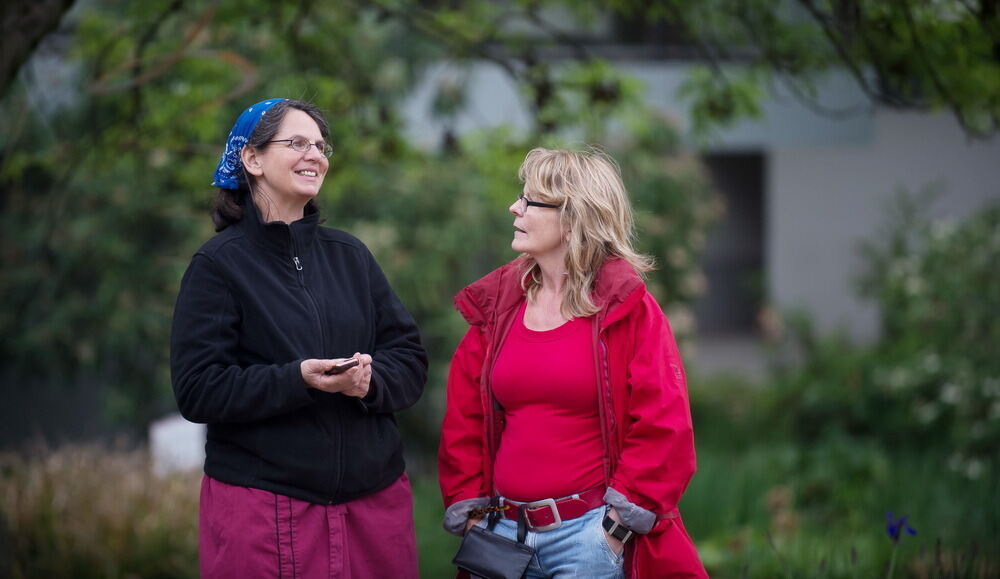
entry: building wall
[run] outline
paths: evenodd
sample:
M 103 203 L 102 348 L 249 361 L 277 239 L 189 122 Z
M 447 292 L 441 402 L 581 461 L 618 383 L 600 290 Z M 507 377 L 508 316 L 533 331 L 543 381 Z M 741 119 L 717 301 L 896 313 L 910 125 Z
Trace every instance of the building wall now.
M 769 226 L 766 242 L 767 284 L 772 301 L 783 308 L 803 308 L 812 314 L 821 330 L 843 329 L 857 339 L 870 339 L 877 334 L 877 311 L 857 297 L 855 282 L 863 267 L 857 248 L 862 241 L 872 239 L 884 228 L 888 200 L 901 189 L 917 192 L 931 186 L 942 192 L 931 210 L 937 217 L 960 218 L 991 201 L 1000 201 L 1000 137 L 987 141 L 969 141 L 951 116 L 901 113 L 879 109 L 873 116 L 873 129 L 870 141 L 850 144 L 779 146 L 769 150 L 766 191 L 766 220 Z

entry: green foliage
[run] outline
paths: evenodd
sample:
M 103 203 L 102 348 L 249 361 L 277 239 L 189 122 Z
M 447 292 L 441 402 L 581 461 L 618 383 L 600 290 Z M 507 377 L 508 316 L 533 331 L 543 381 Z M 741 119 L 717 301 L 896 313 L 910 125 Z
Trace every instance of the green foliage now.
M 776 394 L 767 382 L 758 384 L 734 378 L 692 377 L 691 397 L 698 449 L 698 469 L 680 505 L 686 526 L 711 577 L 882 577 L 892 556 L 892 544 L 885 532 L 885 513 L 907 514 L 918 534 L 900 542 L 896 576 L 915 577 L 992 577 L 1000 567 L 996 529 L 1000 506 L 993 498 L 1000 489 L 996 462 L 986 463 L 980 477 L 971 478 L 947 468 L 950 450 L 941 446 L 908 448 L 878 440 L 833 433 L 805 442 L 792 431 L 781 428 L 775 408 L 786 414 L 795 414 L 799 408 Z
M 867 270 L 861 285 L 863 294 L 873 299 L 882 313 L 882 336 L 871 346 L 859 346 L 840 336 L 819 337 L 802 317 L 790 319 L 788 341 L 799 349 L 801 362 L 777 368 L 779 398 L 774 413 L 792 417 L 791 429 L 807 442 L 834 434 L 869 437 L 894 446 L 917 448 L 933 446 L 951 450 L 950 465 L 972 477 L 981 476 L 984 467 L 998 458 L 996 450 L 1000 441 L 1000 359 L 995 355 L 1000 333 L 993 319 L 1000 308 L 1000 281 L 994 269 L 1000 258 L 1000 206 L 987 207 L 959 224 L 929 220 L 921 209 L 926 201 L 902 195 L 897 201 L 885 238 L 864 246 Z
M 1000 206 L 988 206 L 959 223 L 930 220 L 925 215 L 930 196 L 900 195 L 881 238 L 863 245 L 866 269 L 861 292 L 875 301 L 883 315 L 883 333 L 875 343 L 860 345 L 839 334 L 819 335 L 806 315 L 788 315 L 780 331 L 772 372 L 761 385 L 736 378 L 692 378 L 691 403 L 699 449 L 699 470 L 681 505 L 690 531 L 712 576 L 771 577 L 781 576 L 882 577 L 893 559 L 898 575 L 910 577 L 993 577 L 1000 567 L 997 557 L 998 485 L 998 406 L 995 310 L 1000 309 L 1000 281 L 994 271 L 1000 259 Z M 907 514 L 919 533 L 894 547 L 885 534 L 885 513 Z
M 143 452 L 124 450 L 110 451 L 89 447 L 65 447 L 56 453 L 37 448 L 31 460 L 12 455 L 0 455 L 0 534 L 4 539 L 0 552 L 0 572 L 15 579 L 38 577 L 113 578 L 137 577 L 158 578 L 197 577 L 197 504 L 199 475 L 153 476 L 148 458 Z
M 112 388 L 109 412 L 114 421 L 141 429 L 152 418 L 172 407 L 166 363 L 171 308 L 180 276 L 194 250 L 213 232 L 206 213 L 212 193 L 209 183 L 223 140 L 240 106 L 277 93 L 314 100 L 329 111 L 338 152 L 326 194 L 327 202 L 344 193 L 374 199 L 388 189 L 383 168 L 400 161 L 417 165 L 424 162 L 403 144 L 395 105 L 418 73 L 424 49 L 417 38 L 403 43 L 401 22 L 380 20 L 375 12 L 345 1 L 335 9 L 314 10 L 308 6 L 257 2 L 133 3 L 108 1 L 90 3 L 71 19 L 73 32 L 63 63 L 75 98 L 58 108 L 46 107 L 44 90 L 26 81 L 5 96 L 0 121 L 0 181 L 5 192 L 0 204 L 0 293 L 5 296 L 0 331 L 13 338 L 0 344 L 0 361 L 26 378 L 55 375 L 69 383 L 82 372 L 100 372 Z
M 451 561 L 460 544 L 459 538 L 446 532 L 442 526 L 442 509 L 440 505 L 440 492 L 437 483 L 436 475 L 426 476 L 417 476 L 411 478 L 414 497 L 414 514 L 420 570 L 420 577 L 429 578 L 449 578 L 455 575 L 456 569 Z
M 656 38 L 650 48 L 682 49 L 701 65 L 693 68 L 680 96 L 689 100 L 693 134 L 700 139 L 742 119 L 759 117 L 761 100 L 777 85 L 818 113 L 837 117 L 867 111 L 868 107 L 837 108 L 820 97 L 817 88 L 830 73 L 846 72 L 870 104 L 908 110 L 950 110 L 969 136 L 988 137 L 1000 129 L 1000 65 L 995 56 L 1000 40 L 1000 13 L 993 2 L 971 3 L 955 0 L 933 2 L 864 0 L 848 2 L 819 1 L 777 2 L 766 0 L 616 0 L 612 2 L 551 0 L 504 3 L 476 0 L 430 9 L 420 3 L 382 1 L 379 6 L 444 45 L 455 58 L 483 58 L 496 62 L 521 80 L 542 133 L 556 127 L 568 104 L 560 94 L 559 62 L 539 55 L 554 45 L 579 65 L 589 67 L 593 57 L 584 39 L 602 23 L 606 26 L 620 19 L 639 28 L 666 24 L 671 34 Z M 613 73 L 605 72 L 594 86 L 613 89 Z M 628 37 L 609 40 L 628 43 L 637 41 Z
M 540 58 L 538 50 L 567 39 L 537 34 L 543 7 L 561 6 L 588 23 L 607 13 L 597 2 L 461 2 L 435 6 L 409 1 L 302 3 L 102 0 L 85 4 L 69 18 L 63 90 L 72 99 L 54 99 L 25 73 L 0 106 L 0 316 L 0 364 L 24 377 L 64 377 L 71 388 L 76 373 L 102 374 L 113 389 L 115 416 L 139 427 L 172 404 L 166 368 L 168 323 L 180 276 L 195 248 L 212 234 L 207 214 L 210 176 L 238 108 L 275 93 L 312 100 L 328 110 L 336 151 L 321 202 L 329 224 L 353 232 L 372 248 L 399 294 L 417 317 L 432 358 L 432 378 L 420 412 L 403 414 L 418 468 L 434 446 L 447 361 L 464 325 L 449 300 L 457 289 L 512 257 L 508 206 L 520 189 L 515 169 L 530 147 L 602 144 L 618 159 L 636 204 L 641 247 L 660 262 L 648 281 L 682 336 L 690 331 L 688 306 L 705 288 L 695 258 L 721 209 L 696 159 L 678 150 L 679 132 L 641 104 L 643 88 L 605 62 L 578 55 L 573 63 Z M 701 468 L 683 502 L 687 525 L 714 576 L 878 576 L 890 552 L 882 527 L 885 510 L 907 511 L 920 531 L 920 553 L 907 552 L 899 565 L 912 576 L 997 574 L 996 556 L 970 564 L 973 541 L 996 547 L 997 356 L 997 308 L 998 212 L 994 208 L 957 227 L 913 220 L 868 250 L 872 273 L 863 286 L 885 313 L 885 337 L 872 348 L 855 346 L 838 337 L 817 337 L 805 321 L 789 323 L 802 363 L 778 368 L 773 389 L 734 381 L 692 387 Z M 773 2 L 616 2 L 612 8 L 631 18 L 674 22 L 710 57 L 747 66 L 696 69 L 687 88 L 698 132 L 756 114 L 767 83 L 786 76 L 805 97 L 815 99 L 817 79 L 846 60 L 873 71 L 885 83 L 869 86 L 871 98 L 894 106 L 951 107 L 973 135 L 996 130 L 1000 75 L 989 48 L 996 45 L 995 15 L 974 14 L 961 3 L 836 3 L 847 11 L 830 20 L 831 3 L 803 3 L 805 13 Z M 112 455 L 85 449 L 25 460 L 7 456 L 0 461 L 0 503 L 14 576 L 195 576 L 195 479 L 154 479 L 140 454 Z M 440 153 L 416 150 L 403 138 L 399 101 L 428 64 L 440 59 L 461 63 L 480 58 L 492 59 L 520 85 L 534 119 L 528 135 L 504 127 L 467 136 Z M 414 481 L 422 570 L 434 578 L 449 570 L 455 542 L 440 529 L 440 502 L 427 476 Z M 465 86 L 443 86 L 436 113 L 445 124 L 462 110 Z M 923 455 L 887 453 L 886 449 L 931 449 Z M 845 43 L 842 56 L 826 39 Z
M 683 31 L 684 37 L 668 40 L 692 45 L 713 70 L 695 69 L 684 90 L 691 98 L 691 115 L 696 132 L 703 135 L 720 121 L 724 126 L 737 119 L 757 116 L 759 99 L 778 81 L 812 109 L 836 116 L 849 111 L 828 108 L 816 92 L 818 81 L 832 71 L 847 71 L 871 103 L 901 109 L 926 110 L 949 109 L 970 136 L 988 137 L 1000 129 L 1000 63 L 995 56 L 1000 40 L 1000 15 L 994 2 L 971 3 L 955 0 L 933 2 L 860 0 L 847 2 L 801 0 L 791 3 L 762 0 L 669 0 L 649 3 L 615 2 L 618 11 L 638 21 L 667 22 Z
M 79 13 L 65 65 L 73 74 L 76 99 L 59 109 L 44 108 L 41 89 L 27 85 L 4 96 L 1 179 L 5 192 L 0 220 L 2 292 L 6 299 L 0 330 L 15 338 L 0 345 L 0 360 L 28 376 L 41 373 L 70 379 L 82 371 L 100 371 L 113 388 L 113 418 L 138 427 L 171 406 L 166 370 L 167 340 L 171 308 L 180 275 L 192 253 L 212 232 L 207 216 L 211 174 L 236 108 L 263 95 L 284 94 L 314 99 L 331 111 L 335 142 L 362 145 L 342 148 L 340 162 L 364 159 L 356 179 L 377 190 L 380 179 L 368 177 L 379 168 L 370 159 L 384 155 L 386 163 L 403 150 L 392 104 L 415 77 L 419 46 L 398 44 L 399 23 L 377 21 L 372 13 L 345 2 L 341 9 L 310 12 L 307 6 L 273 8 L 270 3 L 141 3 L 93 2 Z
M 1000 568 L 995 531 L 1000 512 L 994 498 L 1000 489 L 995 469 L 974 481 L 940 467 L 946 458 L 938 452 L 889 453 L 877 446 L 836 439 L 810 447 L 793 446 L 786 440 L 746 440 L 739 450 L 712 442 L 699 445 L 699 469 L 681 504 L 686 525 L 712 577 L 879 577 L 892 553 L 884 527 L 886 510 L 906 511 L 919 534 L 902 544 L 897 568 L 904 577 L 993 577 Z M 30 459 L 0 455 L 0 574 L 17 579 L 30 577 L 175 578 L 197 577 L 197 504 L 199 473 L 177 474 L 163 479 L 152 474 L 146 455 L 136 451 L 67 446 L 57 451 L 37 450 Z M 412 471 L 414 514 L 422 577 L 448 577 L 455 571 L 450 562 L 459 541 L 442 530 L 440 501 L 435 477 Z M 726 398 L 743 397 L 759 385 L 702 381 L 700 389 L 692 391 L 696 408 L 704 408 Z M 712 392 L 710 400 L 699 401 L 700 392 Z
M 913 430 L 937 434 L 941 442 L 957 450 L 956 459 L 966 461 L 965 467 L 975 470 L 973 458 L 995 458 L 1000 439 L 1000 359 L 997 355 L 1000 327 L 995 322 L 996 312 L 1000 311 L 1000 280 L 995 271 L 1000 260 L 1000 205 L 989 206 L 959 224 L 930 220 L 922 215 L 919 204 L 905 197 L 898 202 L 887 240 L 866 246 L 869 268 L 862 285 L 865 294 L 876 300 L 882 313 L 883 335 L 872 374 L 875 386 L 896 400 L 909 403 L 900 420 L 916 425 Z
M 694 67 L 678 93 L 678 97 L 692 101 L 690 113 L 693 133 L 706 138 L 714 128 L 725 128 L 747 118 L 759 118 L 763 115 L 759 106 L 762 92 L 759 75 L 751 70 L 734 71 L 723 77 L 719 73 L 704 67 Z
M 223 141 L 240 106 L 268 96 L 284 95 L 312 100 L 328 111 L 335 153 L 320 202 L 329 225 L 354 233 L 372 248 L 400 296 L 417 317 L 432 358 L 432 378 L 424 412 L 404 419 L 417 422 L 417 448 L 431 451 L 448 359 L 464 328 L 451 306 L 451 296 L 464 285 L 512 258 L 509 205 L 521 189 L 515 173 L 527 150 L 538 145 L 581 147 L 583 141 L 603 145 L 619 160 L 638 207 L 641 243 L 663 266 L 650 279 L 659 296 L 683 321 L 685 308 L 704 288 L 695 260 L 717 207 L 696 160 L 679 152 L 676 130 L 643 106 L 640 86 L 607 63 L 594 60 L 546 71 L 541 63 L 518 80 L 533 103 L 537 124 L 527 133 L 503 127 L 454 139 L 443 152 L 420 151 L 405 141 L 400 111 L 401 100 L 427 65 L 439 58 L 460 61 L 480 55 L 478 42 L 494 33 L 498 7 L 484 1 L 431 10 L 406 1 L 371 5 L 343 1 L 327 6 L 257 2 L 134 3 L 106 0 L 87 4 L 70 17 L 68 44 L 62 61 L 72 99 L 56 107 L 44 106 L 45 91 L 25 73 L 0 106 L 0 182 L 5 193 L 0 204 L 0 292 L 5 298 L 0 331 L 16 338 L 0 343 L 0 362 L 28 381 L 41 376 L 61 378 L 71 388 L 80 373 L 102 374 L 111 388 L 111 417 L 141 430 L 150 419 L 173 408 L 166 365 L 171 308 L 181 275 L 195 249 L 213 233 L 206 213 L 213 193 L 209 184 Z M 437 102 L 444 126 L 465 103 L 460 84 Z M 537 82 L 551 82 L 551 95 L 542 99 Z

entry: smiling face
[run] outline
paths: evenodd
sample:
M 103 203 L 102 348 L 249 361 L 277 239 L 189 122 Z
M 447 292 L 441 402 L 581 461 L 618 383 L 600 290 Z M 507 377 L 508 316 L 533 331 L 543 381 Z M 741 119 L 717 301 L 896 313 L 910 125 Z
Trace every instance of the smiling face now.
M 543 259 L 547 256 L 565 252 L 567 245 L 566 236 L 560 217 L 560 208 L 539 207 L 526 205 L 525 201 L 540 201 L 539 197 L 535 195 L 525 186 L 523 193 L 525 200 L 519 199 L 510 206 L 509 210 L 514 217 L 514 237 L 511 244 L 512 249 L 520 253 L 527 253 L 536 259 Z
M 256 185 L 262 193 L 276 203 L 289 206 L 303 206 L 319 193 L 329 166 L 329 159 L 323 156 L 320 147 L 312 146 L 304 153 L 292 149 L 287 142 L 275 142 L 261 149 L 245 148 L 243 161 L 247 171 L 254 176 Z M 312 143 L 321 144 L 324 140 L 318 125 L 308 114 L 300 110 L 292 108 L 287 111 L 273 140 L 293 139 L 300 136 Z

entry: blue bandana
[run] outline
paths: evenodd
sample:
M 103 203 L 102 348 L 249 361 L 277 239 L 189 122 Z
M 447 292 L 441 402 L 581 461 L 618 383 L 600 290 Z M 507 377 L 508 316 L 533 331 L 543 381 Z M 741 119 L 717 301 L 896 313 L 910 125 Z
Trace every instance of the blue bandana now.
M 241 151 L 256 127 L 259 121 L 270 108 L 276 104 L 287 99 L 281 98 L 264 100 L 255 104 L 241 113 L 228 136 L 225 149 L 214 175 L 213 186 L 225 189 L 240 189 L 239 176 L 243 169 L 240 155 Z

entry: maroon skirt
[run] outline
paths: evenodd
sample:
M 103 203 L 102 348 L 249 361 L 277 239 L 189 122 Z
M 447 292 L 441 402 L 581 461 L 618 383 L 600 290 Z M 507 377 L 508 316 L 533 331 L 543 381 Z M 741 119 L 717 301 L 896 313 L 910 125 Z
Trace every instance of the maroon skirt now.
M 206 579 L 229 578 L 336 578 L 355 579 L 377 577 L 415 578 L 419 576 L 412 509 L 412 492 L 405 472 L 395 483 L 378 492 L 340 505 L 320 505 L 257 489 L 230 485 L 207 476 L 203 478 L 200 501 L 199 556 L 201 577 Z

